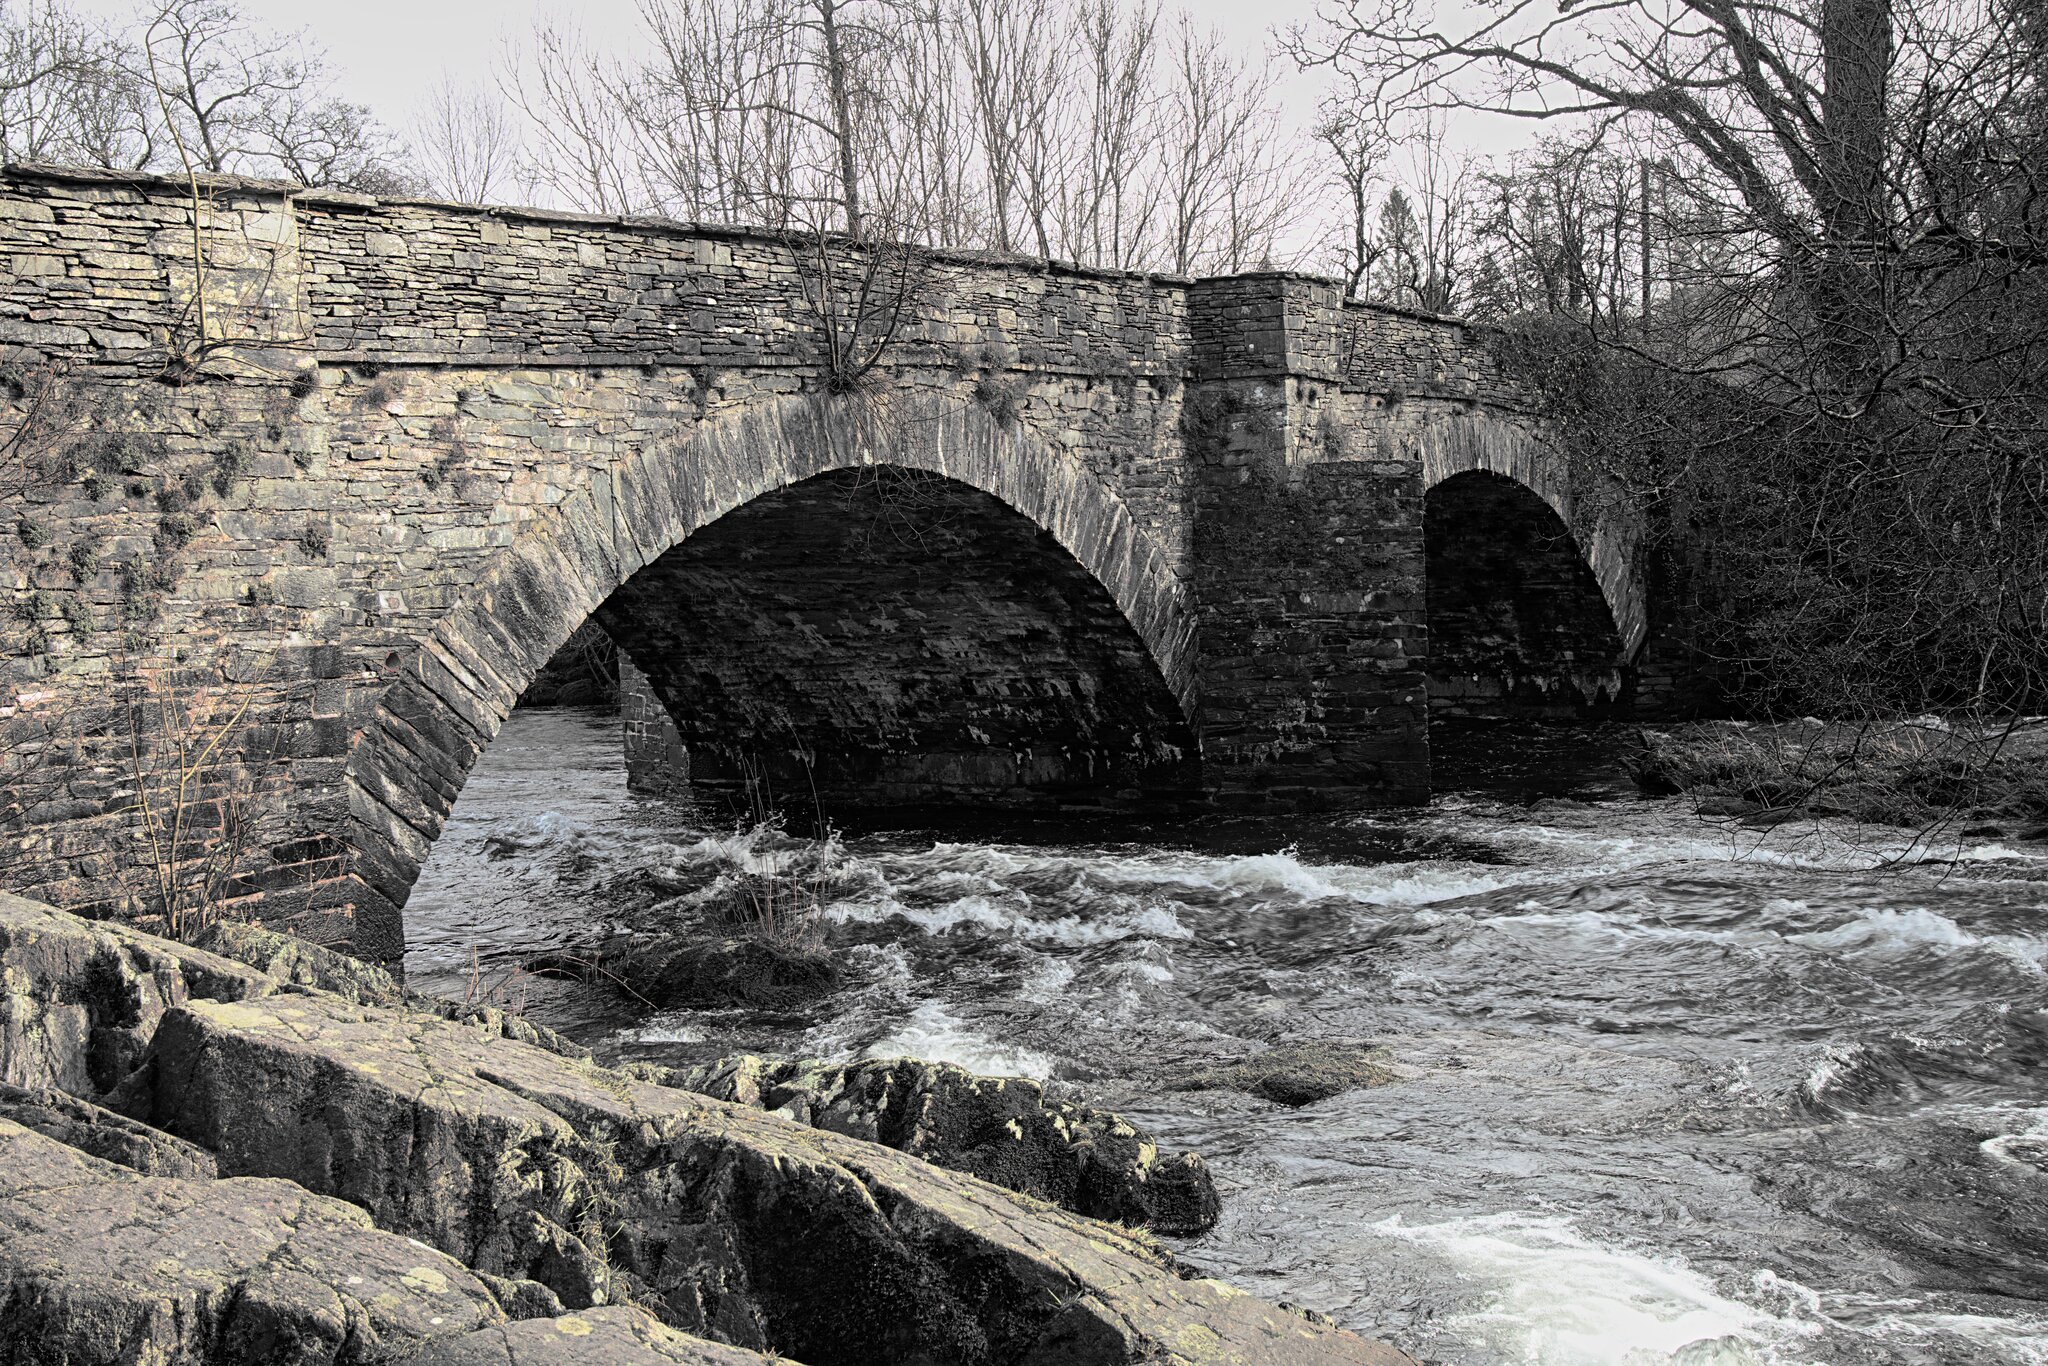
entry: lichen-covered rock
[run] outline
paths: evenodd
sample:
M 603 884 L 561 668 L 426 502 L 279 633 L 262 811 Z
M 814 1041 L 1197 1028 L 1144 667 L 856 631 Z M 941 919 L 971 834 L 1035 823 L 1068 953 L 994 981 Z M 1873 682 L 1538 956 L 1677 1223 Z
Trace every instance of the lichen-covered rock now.
M 105 1108 L 49 1088 L 23 1088 L 0 1083 L 0 1117 L 68 1146 L 146 1175 L 210 1180 L 219 1174 L 212 1155 L 192 1144 Z
M 147 1363 L 151 1366 L 313 1365 L 386 1361 L 435 1336 L 462 1334 L 504 1321 L 491 1291 L 455 1261 L 404 1237 L 376 1231 L 362 1210 L 279 1180 L 191 1180 L 141 1176 L 0 1119 L 0 1305 L 0 1361 L 27 1363 Z
M 235 921 L 217 921 L 199 930 L 190 941 L 197 947 L 253 967 L 281 982 L 322 990 L 363 1004 L 396 1005 L 404 994 L 398 982 L 382 968 L 362 960 L 252 923 Z
M 90 922 L 22 898 L 0 893 L 0 1081 L 31 1088 L 48 1087 L 81 1096 L 98 1096 L 118 1084 L 141 1059 L 164 1011 L 189 999 L 246 1000 L 269 994 L 278 986 L 274 979 L 241 963 L 108 922 Z
M 1146 1226 L 1167 1234 L 1196 1234 L 1214 1226 L 1221 1207 L 1206 1166 L 1197 1154 L 1162 1155 L 1154 1140 L 1117 1114 L 1047 1097 L 1041 1085 L 1032 1079 L 978 1076 L 952 1064 L 901 1057 L 837 1064 L 742 1055 L 660 1078 L 664 1083 L 787 1116 L 799 1123 L 878 1143 L 1099 1219 Z
M 765 1366 L 772 1361 L 788 1361 L 678 1333 L 639 1309 L 613 1306 L 483 1329 L 454 1338 L 434 1341 L 406 1360 L 403 1366 Z
M 634 1300 L 679 1329 L 824 1366 L 896 1366 L 900 1362 L 1098 1364 L 1120 1363 L 1398 1363 L 1402 1355 L 1206 1280 L 1181 1280 L 1143 1243 L 1119 1231 L 877 1145 L 563 1059 L 484 1030 L 309 994 L 243 1002 L 194 1001 L 167 1014 L 154 1039 L 152 1121 L 215 1152 L 224 1171 L 279 1176 L 362 1205 L 381 1226 L 414 1235 L 485 1272 L 547 1278 L 528 1256 L 536 1216 L 576 1236 Z
M 404 1002 L 409 1009 L 422 1010 L 456 1023 L 478 1026 L 505 1038 L 529 1044 L 571 1059 L 588 1060 L 592 1056 L 590 1050 L 546 1026 L 527 1019 L 521 1014 L 495 1006 L 409 993 Z

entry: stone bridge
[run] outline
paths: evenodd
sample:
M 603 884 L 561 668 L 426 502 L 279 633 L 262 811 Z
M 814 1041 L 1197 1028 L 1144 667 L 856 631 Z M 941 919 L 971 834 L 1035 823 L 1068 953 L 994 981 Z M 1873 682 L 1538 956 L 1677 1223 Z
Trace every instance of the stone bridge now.
M 1589 517 L 1487 334 L 1457 321 L 1348 302 L 1331 283 L 1284 272 L 1192 281 L 977 255 L 901 251 L 670 222 L 374 199 L 246 181 L 180 182 L 18 166 L 0 184 L 0 331 L 12 459 L 6 669 L 14 795 L 0 815 L 10 889 L 89 910 L 150 898 L 149 866 L 213 859 L 208 895 L 262 899 L 264 912 L 378 958 L 402 951 L 402 904 L 467 775 L 529 682 L 578 626 L 594 616 L 641 672 L 705 767 L 866 806 L 942 800 L 1073 807 L 1153 800 L 1293 807 L 1417 802 L 1429 793 L 1428 710 L 1569 712 L 1627 703 L 1651 618 L 1626 516 Z M 166 751 L 194 747 L 195 838 L 163 855 L 134 813 Z

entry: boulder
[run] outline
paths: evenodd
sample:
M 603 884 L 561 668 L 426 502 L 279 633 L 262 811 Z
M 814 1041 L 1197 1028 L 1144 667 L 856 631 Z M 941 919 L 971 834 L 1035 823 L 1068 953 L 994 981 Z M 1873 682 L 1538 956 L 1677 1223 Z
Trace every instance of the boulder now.
M 367 1004 L 398 1005 L 403 993 L 399 983 L 383 968 L 356 958 L 250 922 L 217 921 L 199 930 L 191 939 L 194 946 L 255 968 L 278 981 L 333 993 L 349 1000 Z
M 404 1366 L 764 1366 L 772 1360 L 759 1354 L 677 1333 L 641 1310 L 607 1306 L 578 1313 L 501 1325 L 430 1343 L 404 1361 Z
M 294 986 L 333 994 L 356 1003 L 391 1006 L 402 1004 L 463 1023 L 481 1024 L 505 1036 L 572 1057 L 589 1058 L 589 1050 L 515 1012 L 489 1005 L 406 992 L 389 972 L 376 965 L 249 922 L 218 921 L 201 929 L 191 940 L 195 947 L 253 968 L 275 980 L 281 987 Z
M 363 1211 L 280 1180 L 196 1180 L 141 1176 L 0 1119 L 0 1304 L 0 1362 L 147 1362 L 154 1366 L 237 1362 L 301 1366 L 385 1360 L 433 1337 L 461 1334 L 504 1321 L 504 1314 L 488 1288 L 456 1262 L 409 1239 L 375 1230 Z
M 216 1161 L 205 1150 L 127 1117 L 59 1091 L 18 1087 L 0 1083 L 0 1117 L 78 1150 L 146 1175 L 207 1179 L 218 1176 Z
M 801 1124 L 867 1140 L 1053 1203 L 1086 1216 L 1188 1236 L 1214 1227 L 1221 1205 L 1206 1166 L 1197 1154 L 1163 1155 L 1153 1140 L 1117 1114 L 1047 1097 L 1043 1086 L 1031 1079 L 978 1076 L 952 1064 L 902 1058 L 835 1064 L 741 1056 L 659 1078 L 665 1083 L 783 1115 Z
M 89 921 L 27 900 L 0 892 L 0 1081 L 29 1088 L 51 1088 L 78 1096 L 98 1096 L 115 1086 L 141 1061 L 158 1022 L 168 1010 L 194 998 L 234 1001 L 258 998 L 277 990 L 276 979 L 234 960 L 106 922 Z
M 538 1047 L 565 1057 L 587 1061 L 592 1057 L 589 1049 L 567 1038 L 549 1027 L 530 1020 L 518 1012 L 474 1002 L 461 1002 L 450 999 L 409 993 L 405 998 L 408 1008 L 429 1012 L 443 1019 L 462 1024 L 477 1026 L 506 1038 Z
M 546 1280 L 558 1270 L 533 1261 L 536 1218 L 572 1237 L 612 1281 L 582 1286 L 595 1298 L 628 1296 L 675 1328 L 822 1366 L 880 1366 L 899 1363 L 1282 1363 L 1397 1363 L 1403 1355 L 1208 1280 L 1180 1280 L 1142 1240 L 891 1149 L 580 1063 L 475 1028 L 308 994 L 236 1002 L 195 1000 L 166 1014 L 154 1038 L 148 1119 L 215 1152 L 224 1172 L 280 1177 L 363 1206 L 380 1226 L 412 1235 L 486 1273 Z

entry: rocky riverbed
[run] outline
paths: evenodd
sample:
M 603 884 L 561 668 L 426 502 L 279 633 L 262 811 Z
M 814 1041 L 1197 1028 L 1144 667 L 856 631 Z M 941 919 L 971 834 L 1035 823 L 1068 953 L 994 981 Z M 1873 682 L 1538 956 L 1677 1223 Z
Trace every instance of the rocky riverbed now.
M 1133 1187 L 1155 1181 L 1178 1192 L 1171 1217 L 1198 1226 L 1215 1204 L 1198 1159 L 1165 1157 L 1120 1116 L 1046 1104 L 1035 1089 L 927 1069 L 790 1068 L 744 1061 L 697 1076 L 594 1066 L 578 1048 L 505 1013 L 407 997 L 377 971 L 254 929 L 216 933 L 212 952 L 0 895 L 0 1303 L 0 1360 L 13 1362 L 304 1363 L 869 1363 L 1402 1363 L 1403 1353 L 1182 1269 L 1146 1235 L 1064 1210 L 1056 1201 L 1132 1216 Z M 1036 1159 L 992 1162 L 989 1123 Z M 1004 1186 L 947 1167 L 984 1168 Z
M 1644 798 L 1617 762 L 1628 735 L 1486 731 L 1436 750 L 1443 795 L 1427 809 L 1269 822 L 991 824 L 845 833 L 826 848 L 625 791 L 612 717 L 517 712 L 469 783 L 407 908 L 408 981 L 448 994 L 498 995 L 612 1059 L 693 1071 L 745 1054 L 875 1067 L 908 1054 L 1040 1083 L 1046 1097 L 1119 1114 L 1164 1149 L 1200 1152 L 1220 1194 L 1221 1220 L 1201 1235 L 1161 1235 L 1184 1261 L 1445 1366 L 2042 1366 L 2048 1347 L 2043 1311 L 2044 964 L 2048 964 L 2048 846 L 1985 835 L 1863 825 L 1815 813 L 1769 827 L 1701 816 L 1689 796 Z M 644 926 L 667 935 L 769 873 L 824 890 L 824 945 L 840 984 L 803 1005 L 651 1005 L 616 987 L 517 976 L 518 965 Z

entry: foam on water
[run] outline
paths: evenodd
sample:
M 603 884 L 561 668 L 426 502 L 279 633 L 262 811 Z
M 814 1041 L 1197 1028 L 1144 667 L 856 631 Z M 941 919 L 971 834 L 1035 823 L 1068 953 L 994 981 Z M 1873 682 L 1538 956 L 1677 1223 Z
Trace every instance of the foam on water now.
M 1436 803 L 1423 823 L 1428 827 L 1467 838 L 1480 837 L 1504 850 L 1544 862 L 1613 871 L 1671 864 L 1739 864 L 1821 871 L 1864 871 L 1921 859 L 1980 864 L 2048 864 L 2048 855 L 2013 849 L 1995 841 L 1965 840 L 1955 831 L 1891 830 L 1833 818 L 1804 818 L 1766 829 L 1702 822 L 1683 799 L 1572 804 L 1544 811 L 1545 821 L 1531 821 L 1523 811 L 1491 802 L 1464 799 Z
M 1510 1212 L 1416 1225 L 1394 1218 L 1372 1226 L 1376 1232 L 1410 1242 L 1447 1261 L 1465 1284 L 1474 1307 L 1456 1314 L 1449 1327 L 1498 1359 L 1554 1366 L 1636 1366 L 1680 1362 L 1685 1366 L 1757 1366 L 1778 1360 L 1773 1345 L 1810 1335 L 1815 1330 L 1722 1295 L 1709 1280 L 1676 1258 L 1654 1256 L 1602 1244 L 1582 1235 L 1570 1220 L 1559 1216 Z
M 1950 918 L 1922 907 L 1900 908 L 1868 907 L 1860 909 L 1854 918 L 1829 930 L 1787 935 L 1787 941 L 1810 948 L 1837 953 L 1867 953 L 1885 958 L 1923 952 L 1944 953 L 1975 950 L 1990 951 L 2038 974 L 2048 953 L 2048 942 L 2027 937 L 1974 934 Z
M 1020 940 L 1079 947 L 1132 939 L 1191 939 L 1194 932 L 1165 906 L 1149 906 L 1136 911 L 1084 918 L 1074 913 L 1047 918 L 1032 915 L 1030 897 L 1011 891 L 1000 901 L 978 893 L 936 906 L 910 906 L 893 896 L 870 901 L 839 902 L 827 907 L 826 916 L 835 921 L 881 921 L 893 918 L 905 920 L 929 934 L 944 934 L 967 928 L 1010 935 Z
M 1056 1061 L 1046 1054 L 1001 1044 L 982 1036 L 952 1014 L 942 1002 L 930 1001 L 918 1005 L 909 1017 L 890 1032 L 861 1047 L 856 1054 L 861 1058 L 915 1057 L 929 1061 L 950 1062 L 976 1073 L 994 1076 L 1016 1076 L 1044 1079 L 1051 1075 Z
M 1304 864 L 1293 850 L 1272 853 L 1228 858 L 1176 855 L 1170 863 L 1159 860 L 1123 860 L 1096 867 L 1095 874 L 1105 879 L 1195 888 L 1239 897 L 1265 899 L 1286 898 L 1303 901 L 1344 900 L 1367 906 L 1420 906 L 1487 893 L 1523 884 L 1542 874 L 1525 869 L 1447 861 L 1410 862 L 1362 866 Z

